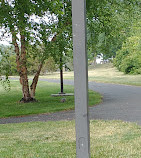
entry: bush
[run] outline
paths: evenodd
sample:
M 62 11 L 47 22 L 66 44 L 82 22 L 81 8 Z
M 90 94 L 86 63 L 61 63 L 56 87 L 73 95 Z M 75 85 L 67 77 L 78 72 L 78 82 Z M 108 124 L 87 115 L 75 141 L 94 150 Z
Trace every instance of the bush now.
M 127 39 L 126 43 L 123 44 L 122 49 L 117 52 L 116 57 L 114 60 L 114 64 L 118 69 L 119 70 L 125 73 L 126 74 L 141 74 L 141 51 L 140 44 L 141 42 L 140 37 L 136 36 L 132 36 Z

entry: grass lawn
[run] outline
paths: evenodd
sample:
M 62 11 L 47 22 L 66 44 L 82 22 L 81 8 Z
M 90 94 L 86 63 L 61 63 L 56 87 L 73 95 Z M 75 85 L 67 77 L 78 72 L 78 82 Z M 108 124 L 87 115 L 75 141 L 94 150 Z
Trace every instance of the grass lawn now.
M 0 157 L 3 158 L 75 158 L 75 136 L 74 121 L 60 121 L 56 122 L 38 122 L 28 123 L 12 124 L 0 125 Z M 91 157 L 94 158 L 141 158 L 141 127 L 135 124 L 131 123 L 127 123 L 120 121 L 91 121 L 90 125 L 91 141 Z
M 119 84 L 134 85 L 141 86 L 141 75 L 125 75 L 124 73 L 120 72 L 114 67 L 113 66 L 112 64 L 102 64 L 104 65 L 99 64 L 97 65 L 96 66 L 96 67 L 91 66 L 89 69 L 89 81 L 93 81 L 107 83 L 114 83 Z M 47 74 L 46 76 L 42 76 L 42 78 L 51 78 L 56 79 L 60 77 L 58 72 L 56 72 L 52 74 Z M 74 72 L 64 72 L 64 78 L 67 79 L 72 79 L 74 78 L 73 73 Z
M 64 97 L 62 98 L 66 98 L 66 102 L 63 103 L 61 102 L 60 101 L 62 97 L 51 97 L 51 94 L 60 92 L 60 86 L 59 84 L 44 82 L 43 81 L 38 83 L 36 94 L 36 99 L 39 101 L 35 103 L 29 103 L 25 104 L 23 103 L 19 103 L 19 100 L 22 98 L 21 87 L 19 83 L 19 81 L 11 81 L 11 90 L 10 92 L 6 92 L 0 84 L 0 117 L 18 116 L 23 115 L 35 114 L 44 113 L 48 113 L 66 110 L 74 109 L 74 96 L 70 96 Z M 92 106 L 97 104 L 101 102 L 102 98 L 100 94 L 92 91 L 89 91 L 89 105 Z M 74 90 L 72 86 L 64 86 L 64 91 L 68 93 L 73 93 Z

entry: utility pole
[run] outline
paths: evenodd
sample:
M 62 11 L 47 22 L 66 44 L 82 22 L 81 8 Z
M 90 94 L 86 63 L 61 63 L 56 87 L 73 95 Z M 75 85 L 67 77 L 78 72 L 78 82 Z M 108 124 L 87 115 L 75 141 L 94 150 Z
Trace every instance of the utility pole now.
M 88 63 L 87 59 L 86 36 L 86 0 L 72 0 L 72 14 L 73 34 L 73 43 L 74 63 L 74 77 L 75 97 L 75 116 L 76 136 L 76 157 L 79 158 L 90 158 L 90 140 L 89 121 L 88 98 Z

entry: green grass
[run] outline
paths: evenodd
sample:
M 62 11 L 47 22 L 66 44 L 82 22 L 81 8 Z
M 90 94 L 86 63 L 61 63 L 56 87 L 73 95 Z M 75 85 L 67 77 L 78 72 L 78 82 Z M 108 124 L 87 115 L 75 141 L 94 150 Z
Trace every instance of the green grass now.
M 28 123 L 12 124 L 0 125 L 0 157 L 3 158 L 75 158 L 75 134 L 74 121 L 60 121 L 56 122 L 40 122 Z M 94 158 L 141 158 L 141 127 L 135 124 L 131 123 L 127 123 L 120 121 L 91 121 L 90 125 L 91 143 L 91 157 Z
M 23 115 L 35 114 L 44 113 L 50 113 L 54 112 L 67 110 L 74 109 L 74 96 L 68 96 L 64 98 L 66 98 L 66 102 L 63 103 L 61 102 L 60 101 L 62 97 L 51 97 L 51 94 L 60 92 L 60 86 L 59 84 L 44 82 L 39 82 L 36 93 L 36 99 L 39 101 L 35 103 L 29 103 L 25 104 L 23 103 L 19 103 L 19 100 L 22 98 L 21 87 L 19 83 L 19 81 L 11 81 L 11 90 L 10 92 L 6 92 L 3 88 L 4 87 L 0 86 L 0 117 L 18 116 Z M 101 98 L 102 99 L 100 94 L 92 91 L 89 91 L 89 105 L 92 106 L 97 104 L 101 102 Z M 74 90 L 72 86 L 64 86 L 64 91 L 68 93 L 72 93 Z
M 89 81 L 92 81 L 106 83 L 112 83 L 121 84 L 132 85 L 141 86 L 141 75 L 125 75 L 124 73 L 120 72 L 110 63 L 111 64 L 105 64 L 101 65 L 101 64 L 96 65 L 96 67 L 92 66 L 90 66 L 89 71 Z M 42 76 L 42 78 L 46 78 L 50 79 L 51 78 L 55 79 L 59 79 L 59 76 L 60 77 L 58 72 L 56 72 L 52 74 L 47 74 L 46 76 Z M 64 72 L 64 79 L 73 79 L 74 77 L 73 72 Z

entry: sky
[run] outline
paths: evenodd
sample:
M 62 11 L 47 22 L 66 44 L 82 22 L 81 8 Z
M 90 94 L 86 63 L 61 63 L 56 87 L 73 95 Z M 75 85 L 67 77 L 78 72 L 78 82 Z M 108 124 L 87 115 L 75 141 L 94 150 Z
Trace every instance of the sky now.
M 5 40 L 1 41 L 0 40 L 0 45 L 10 45 L 10 43 Z
M 11 41 L 12 43 L 11 39 L 12 39 L 11 35 L 9 35 L 6 33 L 4 34 L 4 32 L 5 31 L 4 28 L 0 28 L 0 46 L 1 44 L 6 45 L 10 45 Z M 4 38 L 3 35 L 2 37 L 3 33 L 4 35 Z

